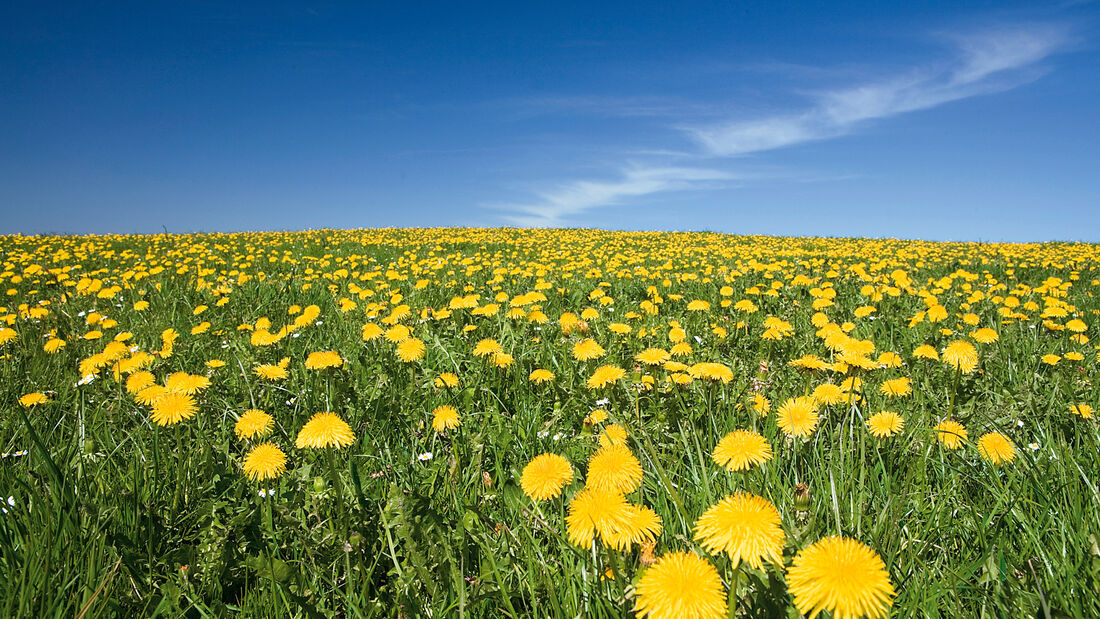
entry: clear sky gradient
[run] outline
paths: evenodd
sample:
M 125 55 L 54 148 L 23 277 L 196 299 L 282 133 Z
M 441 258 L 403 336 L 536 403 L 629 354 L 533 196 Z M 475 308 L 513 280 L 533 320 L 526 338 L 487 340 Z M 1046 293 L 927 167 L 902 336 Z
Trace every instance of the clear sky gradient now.
M 717 231 L 744 234 L 901 237 L 940 240 L 1100 240 L 1100 11 L 1094 2 L 811 2 L 306 3 L 298 5 L 238 2 L 52 3 L 12 0 L 0 9 L 0 233 L 131 233 L 413 226 L 550 226 Z

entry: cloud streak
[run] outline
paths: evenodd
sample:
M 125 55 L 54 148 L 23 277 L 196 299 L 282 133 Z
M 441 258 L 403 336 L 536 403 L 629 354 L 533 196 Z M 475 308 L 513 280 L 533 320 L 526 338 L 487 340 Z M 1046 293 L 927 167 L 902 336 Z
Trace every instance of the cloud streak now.
M 497 207 L 514 213 L 502 217 L 513 225 L 528 227 L 550 227 L 560 225 L 568 218 L 593 208 L 620 204 L 628 199 L 667 191 L 697 189 L 733 180 L 735 176 L 730 173 L 712 169 L 685 167 L 642 167 L 632 166 L 620 170 L 619 178 L 612 180 L 578 180 L 562 184 L 550 190 L 537 193 L 534 200 L 527 204 L 511 204 Z
M 966 36 L 947 37 L 957 48 L 955 60 L 942 66 L 916 68 L 901 75 L 820 93 L 810 108 L 797 112 L 754 119 L 732 121 L 684 130 L 710 155 L 724 157 L 746 155 L 849 134 L 867 122 L 934 107 L 957 100 L 1004 91 L 1034 80 L 1043 73 L 1035 66 L 1067 44 L 1068 35 L 1064 27 L 1048 26 L 1005 29 Z
M 1029 25 L 944 37 L 954 51 L 950 60 L 938 64 L 918 67 L 884 78 L 816 93 L 807 108 L 783 114 L 678 128 L 697 147 L 686 152 L 676 149 L 679 161 L 739 157 L 842 136 L 857 131 L 871 122 L 935 107 L 958 100 L 1005 91 L 1034 80 L 1043 74 L 1042 61 L 1067 46 L 1070 37 L 1066 28 L 1056 25 Z M 502 219 L 514 225 L 537 227 L 557 226 L 591 209 L 622 204 L 632 199 L 658 193 L 711 188 L 753 176 L 715 169 L 712 162 L 708 167 L 643 165 L 623 165 L 614 180 L 576 180 L 561 183 L 550 189 L 536 192 L 531 200 L 520 203 L 488 206 L 508 212 Z M 614 102 L 598 99 L 541 100 L 544 106 L 579 109 L 607 106 L 619 114 L 640 116 L 667 114 L 668 100 L 645 98 Z M 711 106 L 685 106 L 682 118 L 702 109 L 715 109 Z

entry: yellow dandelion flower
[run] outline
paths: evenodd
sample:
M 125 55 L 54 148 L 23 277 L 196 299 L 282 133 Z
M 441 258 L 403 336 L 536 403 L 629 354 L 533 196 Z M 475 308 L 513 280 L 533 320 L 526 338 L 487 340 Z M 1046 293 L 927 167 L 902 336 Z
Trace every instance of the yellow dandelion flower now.
M 627 432 L 621 425 L 613 424 L 606 427 L 600 434 L 598 439 L 601 447 L 606 447 L 612 445 L 616 445 L 625 446 L 628 436 Z
M 193 395 L 210 386 L 211 382 L 207 377 L 199 375 L 192 375 L 185 372 L 177 372 L 168 376 L 165 381 L 165 386 L 168 391 Z
M 532 459 L 524 468 L 521 474 L 520 485 L 525 494 L 536 501 L 540 501 L 555 498 L 560 495 L 563 489 L 573 478 L 573 470 L 568 460 L 558 454 L 544 453 Z
M 729 383 L 734 377 L 732 369 L 722 363 L 702 362 L 693 365 L 689 369 L 689 373 L 695 378 L 717 381 L 724 383 Z
M 828 365 L 827 363 L 815 355 L 808 354 L 787 363 L 789 366 L 812 371 L 818 371 L 826 369 Z
M 1052 354 L 1047 354 L 1041 357 L 1041 361 L 1046 364 L 1052 366 L 1056 365 L 1061 359 L 1060 355 Z
M 434 385 L 438 388 L 454 388 L 460 383 L 457 375 L 453 373 L 440 373 L 434 381 Z
M 285 379 L 288 375 L 287 369 L 279 365 L 271 364 L 263 364 L 255 367 L 253 371 L 255 375 L 266 380 L 275 381 Z
M 311 352 L 307 357 L 305 364 L 306 369 L 317 370 L 333 367 L 340 367 L 345 363 L 339 353 L 335 351 L 321 351 L 319 352 Z
M 532 371 L 529 376 L 529 381 L 538 384 L 542 384 L 552 382 L 556 376 L 552 372 L 546 369 L 539 368 Z
M 773 453 L 770 445 L 763 436 L 753 430 L 736 430 L 729 433 L 721 439 L 715 448 L 712 457 L 714 462 L 732 472 L 749 470 L 752 466 L 762 464 L 771 460 Z
M 408 363 L 421 360 L 424 356 L 426 351 L 426 347 L 423 341 L 415 337 L 409 337 L 398 343 L 396 350 L 396 355 L 401 362 Z
M 792 437 L 807 437 L 815 431 L 818 421 L 816 401 L 812 397 L 804 396 L 786 400 L 779 408 L 777 414 L 777 424 L 786 435 Z
M 161 426 L 172 425 L 191 418 L 197 413 L 197 406 L 191 395 L 179 392 L 166 391 L 152 403 L 151 420 Z
M 65 340 L 57 338 L 52 338 L 45 343 L 43 347 L 44 351 L 50 354 L 54 354 L 58 352 L 67 345 Z
M 945 448 L 955 450 L 961 447 L 968 437 L 968 433 L 965 427 L 959 422 L 952 420 L 946 420 L 936 425 L 934 429 L 936 433 L 937 438 Z
M 939 360 L 939 354 L 933 346 L 926 344 L 918 346 L 912 353 L 912 356 L 916 358 L 920 358 L 932 360 Z
M 432 413 L 433 417 L 432 426 L 436 432 L 441 433 L 449 429 L 454 428 L 460 425 L 460 420 L 458 412 L 453 406 L 445 405 L 441 405 L 434 409 Z
M 602 357 L 606 353 L 605 349 L 594 340 L 589 337 L 578 342 L 573 346 L 572 353 L 574 359 L 581 361 L 585 361 Z
M 771 403 L 765 396 L 759 393 L 750 393 L 749 403 L 752 410 L 762 417 L 766 417 L 770 410 Z
M 299 432 L 296 441 L 296 448 L 320 448 L 335 447 L 342 448 L 350 445 L 355 441 L 355 436 L 350 426 L 336 414 L 331 412 L 320 412 L 313 415 Z
M 693 351 L 692 347 L 687 342 L 678 342 L 671 347 L 670 352 L 671 356 L 686 357 L 692 355 Z
M 134 401 L 140 405 L 149 406 L 153 405 L 158 399 L 168 392 L 166 388 L 160 385 L 152 384 L 137 391 L 134 395 Z
M 143 370 L 132 373 L 127 377 L 125 385 L 127 392 L 133 395 L 138 393 L 147 387 L 155 383 L 155 377 L 151 372 Z
M 903 363 L 901 356 L 894 352 L 882 352 L 876 360 L 878 364 L 885 367 L 894 368 L 900 367 Z
M 361 337 L 363 341 L 372 341 L 381 337 L 386 333 L 377 323 L 369 322 L 363 325 L 361 333 Z
M 896 595 L 883 560 L 873 549 L 855 540 L 842 537 L 827 537 L 800 551 L 787 571 L 788 589 L 793 596 L 795 605 L 800 613 L 814 617 L 825 609 L 836 619 L 878 618 L 886 617 Z
M 880 385 L 880 392 L 884 395 L 890 397 L 904 397 L 912 394 L 912 382 L 910 378 L 906 377 L 897 378 L 885 381 Z
M 622 529 L 633 515 L 623 494 L 610 490 L 585 487 L 574 495 L 570 502 L 566 518 L 567 536 L 570 542 L 583 549 L 590 549 L 597 533 L 603 539 L 613 538 L 618 530 Z
M 384 336 L 386 340 L 392 343 L 400 343 L 411 335 L 410 329 L 404 325 L 396 324 L 385 331 Z
M 696 299 L 689 302 L 686 308 L 687 311 L 693 311 L 706 312 L 710 310 L 710 303 L 706 301 Z
M 1087 325 L 1083 320 L 1075 318 L 1076 319 L 1072 319 L 1065 323 L 1065 328 L 1075 333 L 1084 333 L 1088 329 Z
M 904 419 L 895 412 L 883 411 L 874 415 L 867 419 L 866 424 L 871 434 L 877 438 L 885 438 L 893 436 L 901 432 L 904 427 Z
M 670 359 L 670 353 L 663 349 L 659 348 L 647 348 L 636 355 L 634 360 L 647 365 L 661 365 Z
M 997 432 L 991 432 L 985 434 L 978 439 L 977 444 L 978 451 L 982 457 L 995 465 L 999 465 L 1005 463 L 1014 461 L 1016 455 L 1014 446 L 1010 440 L 1002 434 Z
M 975 371 L 978 363 L 978 353 L 972 344 L 963 340 L 957 340 L 948 344 L 943 350 L 941 354 L 941 358 L 944 363 L 959 370 L 964 374 L 969 374 Z
M 930 307 L 927 312 L 927 317 L 930 322 L 939 322 L 945 320 L 949 314 L 944 306 L 937 304 Z
M 981 344 L 987 344 L 995 342 L 999 340 L 999 334 L 992 328 L 985 327 L 978 329 L 971 334 L 972 339 Z
M 234 426 L 234 430 L 237 437 L 242 440 L 255 438 L 265 436 L 271 432 L 274 426 L 274 421 L 271 415 L 257 409 L 248 409 L 239 418 Z
M 662 556 L 650 567 L 645 570 L 636 587 L 637 600 L 634 609 L 640 619 L 720 619 L 727 616 L 727 598 L 719 574 L 711 563 L 695 554 L 686 552 L 673 552 Z
M 49 402 L 49 398 L 41 392 L 33 392 L 21 396 L 18 401 L 21 406 L 28 408 Z
M 1088 403 L 1078 403 L 1070 406 L 1070 412 L 1085 419 L 1091 419 L 1094 414 L 1094 410 Z
M 632 493 L 640 487 L 643 473 L 640 463 L 628 447 L 621 444 L 613 444 L 609 443 L 598 450 L 589 461 L 586 486 L 603 490 L 611 490 L 624 494 Z
M 693 537 L 711 554 L 726 552 L 735 569 L 743 560 L 755 569 L 761 569 L 764 560 L 782 566 L 782 553 L 786 538 L 779 513 L 775 506 L 766 499 L 746 492 L 739 492 L 726 497 L 705 511 L 695 524 Z
M 848 394 L 837 385 L 828 383 L 817 386 L 812 392 L 810 397 L 818 403 L 822 405 L 831 405 L 843 403 L 848 400 Z
M 599 408 L 591 411 L 586 418 L 585 423 L 593 424 L 600 423 L 608 419 L 608 415 L 605 409 Z
M 243 471 L 252 481 L 259 481 L 276 478 L 285 473 L 287 457 L 285 453 L 275 444 L 269 442 L 257 445 L 247 455 L 242 466 Z
M 622 368 L 612 365 L 605 365 L 596 369 L 592 376 L 587 381 L 587 386 L 591 389 L 595 389 L 605 387 L 612 384 L 625 377 L 626 373 Z
M 644 544 L 654 541 L 662 529 L 662 523 L 660 517 L 649 507 L 630 504 L 626 508 L 626 516 L 616 529 L 609 536 L 602 538 L 609 548 L 620 551 L 629 550 L 634 544 Z
M 473 350 L 473 355 L 479 357 L 490 356 L 494 354 L 503 352 L 502 346 L 494 339 L 487 338 L 479 341 L 475 346 Z

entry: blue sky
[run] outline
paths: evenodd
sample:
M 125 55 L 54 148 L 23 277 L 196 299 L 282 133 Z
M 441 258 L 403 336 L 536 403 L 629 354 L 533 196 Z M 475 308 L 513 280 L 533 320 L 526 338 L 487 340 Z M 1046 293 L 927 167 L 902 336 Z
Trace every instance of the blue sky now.
M 247 3 L 105 3 L 104 7 L 13 1 L 0 8 L 0 233 L 130 233 L 410 226 L 552 226 L 717 231 L 748 234 L 897 237 L 942 240 L 1100 240 L 1100 56 L 1096 46 L 1100 12 L 1093 2 L 793 3 L 647 2 L 251 4 Z

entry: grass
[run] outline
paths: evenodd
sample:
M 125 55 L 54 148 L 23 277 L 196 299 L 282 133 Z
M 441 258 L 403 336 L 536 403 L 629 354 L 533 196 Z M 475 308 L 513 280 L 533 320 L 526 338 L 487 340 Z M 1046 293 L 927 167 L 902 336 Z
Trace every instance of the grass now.
M 0 498 L 13 497 L 0 520 L 0 615 L 17 617 L 208 616 L 621 616 L 631 614 L 646 552 L 575 548 L 566 540 L 564 517 L 605 424 L 622 424 L 645 473 L 630 502 L 650 506 L 664 523 L 653 554 L 692 549 L 709 558 L 724 579 L 732 616 L 797 616 L 780 566 L 732 569 L 725 556 L 707 556 L 692 537 L 695 519 L 723 496 L 741 490 L 765 497 L 779 509 L 787 537 L 784 562 L 821 537 L 845 534 L 881 555 L 897 593 L 892 612 L 896 616 L 1100 617 L 1100 441 L 1096 421 L 1070 414 L 1071 403 L 1099 404 L 1095 347 L 1064 327 L 1076 315 L 1095 335 L 1098 247 L 1091 244 L 979 245 L 840 239 L 781 239 L 703 234 L 421 229 L 141 237 L 0 237 L 10 339 L 0 347 Z M 852 322 L 851 336 L 902 356 L 904 366 L 855 372 L 865 381 L 861 400 L 820 407 L 820 424 L 807 440 L 791 440 L 776 426 L 778 405 L 846 374 L 800 370 L 787 363 L 807 353 L 834 360 L 811 320 L 828 281 L 837 294 L 823 311 L 833 323 Z M 158 427 L 107 366 L 83 386 L 78 366 L 123 331 L 142 352 L 160 351 L 168 327 L 181 335 L 149 368 L 160 382 L 177 370 L 210 376 L 196 417 L 175 425 Z M 252 407 L 275 416 L 273 440 L 289 457 L 287 473 L 269 482 L 252 482 L 240 470 L 251 444 L 233 434 L 236 417 Z M 669 348 L 669 320 L 681 324 L 694 351 L 683 362 L 715 361 L 733 369 L 733 381 L 675 384 L 670 370 L 638 366 L 633 356 L 648 346 Z M 755 428 L 773 445 L 775 459 L 745 473 L 729 473 L 710 460 L 713 448 L 727 432 Z M 577 474 L 562 497 L 536 504 L 518 486 L 523 466 L 543 452 L 561 453 Z M 982 326 L 998 331 L 998 342 L 978 345 L 979 370 L 960 377 L 945 363 L 910 356 L 920 343 L 940 349 Z M 295 450 L 295 436 L 313 412 L 334 411 L 351 424 L 357 440 L 345 450 Z M 428 347 L 424 359 L 404 364 L 386 339 L 363 342 L 361 328 L 405 304 L 411 315 L 400 320 Z M 295 319 L 294 306 L 318 305 L 320 316 L 269 346 L 253 346 L 250 339 L 261 316 L 270 319 L 272 333 Z M 977 453 L 976 438 L 998 430 L 1016 445 L 1013 462 L 994 467 Z M 894 410 L 906 419 L 901 435 L 879 440 L 868 433 L 865 420 L 878 410 Z M 931 431 L 950 411 L 970 432 L 962 450 L 946 450 Z M 495 316 L 457 309 L 444 320 L 420 315 L 471 293 L 481 308 L 503 295 Z M 507 317 L 512 297 L 537 290 L 547 324 Z M 471 352 L 481 338 L 495 338 L 515 361 L 503 370 Z M 588 389 L 586 379 L 604 363 L 626 368 L 628 377 L 607 389 Z M 443 403 L 458 409 L 462 425 L 444 434 L 431 430 L 431 410 Z M 570 350 L 580 337 L 594 337 L 608 352 L 600 360 L 575 361 Z M 315 372 L 303 366 L 310 351 L 339 351 L 345 365 Z M 921 293 L 932 294 L 950 313 L 942 323 L 909 321 L 928 306 Z M 883 379 L 911 377 L 913 394 L 889 399 L 877 390 Z M 562 333 L 560 316 L 596 310 L 584 333 Z M 792 335 L 774 341 L 761 338 L 768 315 L 790 322 Z M 263 380 L 252 368 L 290 357 L 285 380 Z M 751 315 L 720 306 L 722 300 L 751 299 L 760 309 Z M 754 391 L 771 399 L 771 413 L 761 417 L 747 405 Z M 554 382 L 535 386 L 527 376 L 536 367 L 553 371 Z M 461 384 L 449 389 L 434 385 L 442 372 L 456 373 Z M 602 425 L 583 422 L 597 405 L 611 415 Z M 68 342 L 56 355 L 42 350 L 50 334 Z M 50 401 L 25 408 L 18 399 L 36 391 Z M 710 312 L 687 312 L 693 298 L 710 302 Z M 117 325 L 88 324 L 93 310 Z M 614 301 L 606 306 L 590 293 L 598 288 Z M 614 334 L 611 323 L 629 324 L 630 334 Z M 856 319 L 860 306 L 875 306 L 875 313 Z

